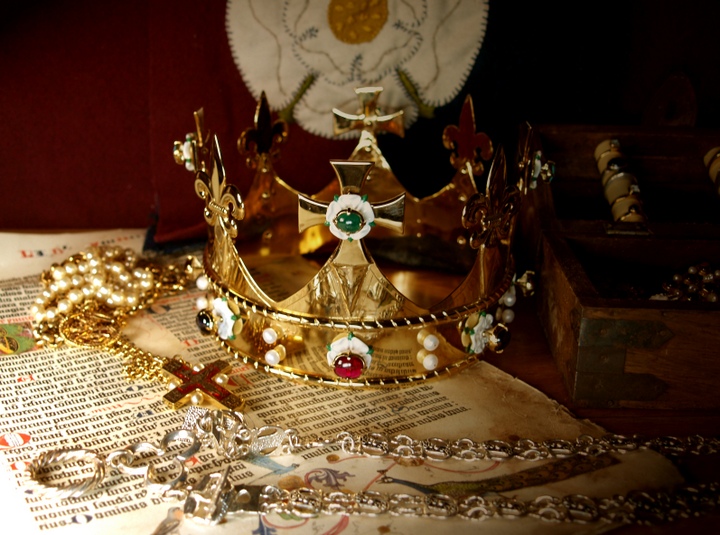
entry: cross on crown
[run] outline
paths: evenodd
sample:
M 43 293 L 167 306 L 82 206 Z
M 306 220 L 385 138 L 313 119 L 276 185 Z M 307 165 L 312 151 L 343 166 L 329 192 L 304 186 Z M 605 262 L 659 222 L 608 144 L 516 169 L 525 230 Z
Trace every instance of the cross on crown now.
M 360 102 L 360 112 L 356 114 L 349 114 L 333 107 L 333 115 L 334 131 L 337 136 L 355 130 L 368 130 L 374 133 L 380 130 L 389 132 L 404 137 L 403 110 L 390 114 L 383 114 L 376 104 L 383 89 L 379 87 L 367 87 L 355 89 Z
M 341 195 L 336 195 L 331 202 L 316 200 L 301 194 L 298 197 L 298 208 L 299 232 L 316 225 L 325 224 L 334 236 L 341 240 L 341 244 L 364 238 L 370 231 L 376 225 L 402 232 L 405 201 L 405 194 L 403 193 L 387 201 L 371 204 L 365 195 L 360 195 L 361 189 L 373 165 L 373 162 L 330 160 L 340 184 Z

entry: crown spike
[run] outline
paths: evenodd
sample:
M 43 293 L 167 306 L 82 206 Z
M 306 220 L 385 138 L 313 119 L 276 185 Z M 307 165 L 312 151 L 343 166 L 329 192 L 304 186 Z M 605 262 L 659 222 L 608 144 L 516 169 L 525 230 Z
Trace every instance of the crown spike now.
M 195 189 L 198 196 L 205 201 L 204 217 L 209 226 L 221 226 L 230 238 L 234 239 L 237 235 L 238 229 L 237 222 L 243 218 L 245 213 L 243 202 L 239 192 L 235 186 L 226 184 L 223 162 L 217 137 L 213 137 L 212 151 L 213 157 L 213 167 L 210 177 L 204 170 L 198 171 L 195 183 Z
M 465 169 L 470 176 L 480 176 L 484 171 L 482 160 L 489 161 L 493 155 L 493 145 L 488 135 L 482 132 L 476 132 L 475 116 L 472 98 L 468 95 L 465 100 L 462 108 L 458 125 L 449 125 L 444 129 L 442 137 L 443 143 L 446 148 L 452 151 L 450 161 L 456 170 Z
M 287 122 L 280 120 L 273 121 L 265 92 L 262 92 L 256 107 L 254 118 L 254 128 L 248 128 L 243 132 L 238 140 L 238 149 L 241 155 L 245 155 L 247 165 L 254 169 L 263 164 L 263 160 L 277 157 L 280 146 L 286 141 L 288 134 Z

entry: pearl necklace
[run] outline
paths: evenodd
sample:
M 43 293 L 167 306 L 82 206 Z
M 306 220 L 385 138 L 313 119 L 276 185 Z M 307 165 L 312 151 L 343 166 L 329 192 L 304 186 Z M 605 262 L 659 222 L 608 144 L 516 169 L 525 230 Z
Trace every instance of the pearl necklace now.
M 40 346 L 52 348 L 68 345 L 104 350 L 121 358 L 124 378 L 131 380 L 159 380 L 167 383 L 171 390 L 165 397 L 165 401 L 175 410 L 189 403 L 199 405 L 206 402 L 219 408 L 241 409 L 245 401 L 223 388 L 229 379 L 225 373 L 231 366 L 220 359 L 207 366 L 199 365 L 191 367 L 178 357 L 168 358 L 152 354 L 139 348 L 121 333 L 131 316 L 152 305 L 161 296 L 177 292 L 185 288 L 188 282 L 195 279 L 200 267 L 196 258 L 188 257 L 180 264 L 164 264 L 154 263 L 140 257 L 132 249 L 104 246 L 90 249 L 72 256 L 59 264 L 53 264 L 41 277 L 43 289 L 30 310 L 35 325 L 33 333 Z

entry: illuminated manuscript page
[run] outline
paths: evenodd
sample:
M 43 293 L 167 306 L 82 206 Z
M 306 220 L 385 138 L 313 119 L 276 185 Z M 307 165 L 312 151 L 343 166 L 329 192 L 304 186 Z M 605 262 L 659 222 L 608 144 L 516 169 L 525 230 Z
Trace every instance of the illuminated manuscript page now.
M 5 519 L 25 533 L 151 533 L 178 502 L 165 502 L 147 490 L 142 477 L 111 473 L 100 490 L 78 499 L 51 499 L 30 493 L 24 482 L 24 465 L 40 453 L 56 448 L 89 448 L 103 454 L 140 441 L 159 443 L 165 434 L 182 426 L 186 410 L 172 411 L 163 404 L 164 385 L 124 382 L 118 357 L 87 349 L 37 350 L 31 336 L 28 311 L 39 290 L 38 272 L 90 243 L 114 243 L 140 250 L 143 236 L 141 231 L 119 231 L 102 235 L 2 236 L 8 253 L 2 266 L 5 279 L 0 285 L 0 323 L 4 338 L 0 384 L 0 505 Z M 340 431 L 402 433 L 418 439 L 427 437 L 517 440 L 520 436 L 540 440 L 555 438 L 574 439 L 581 434 L 601 435 L 604 431 L 590 422 L 577 420 L 562 407 L 534 389 L 484 362 L 457 377 L 401 389 L 347 391 L 292 383 L 259 372 L 239 361 L 230 374 L 230 387 L 247 399 L 246 417 L 250 424 L 295 427 L 303 437 L 313 434 L 329 437 Z M 585 457 L 537 462 L 512 460 L 504 462 L 422 461 L 358 458 L 335 449 L 308 450 L 301 455 L 257 456 L 231 463 L 230 480 L 236 484 L 272 484 L 287 488 L 305 486 L 319 489 L 420 494 L 436 492 L 459 495 L 466 491 L 489 497 L 503 496 L 529 499 L 542 495 L 582 494 L 607 497 L 636 488 L 653 489 L 681 482 L 671 463 L 649 451 L 599 457 L 588 463 Z M 391 516 L 365 517 L 322 516 L 314 520 L 270 515 L 262 518 L 251 514 L 231 516 L 225 524 L 209 528 L 185 519 L 178 533 L 259 532 L 272 527 L 276 533 L 435 533 L 592 533 L 609 529 L 604 525 L 558 525 L 527 518 L 514 521 L 496 519 L 477 522 L 455 518 L 439 520 Z M 227 357 L 211 338 L 201 337 L 195 324 L 195 301 L 201 294 L 195 289 L 158 301 L 129 325 L 127 332 L 142 348 L 167 356 L 178 354 L 193 364 Z M 201 450 L 188 461 L 192 482 L 227 465 L 214 451 Z

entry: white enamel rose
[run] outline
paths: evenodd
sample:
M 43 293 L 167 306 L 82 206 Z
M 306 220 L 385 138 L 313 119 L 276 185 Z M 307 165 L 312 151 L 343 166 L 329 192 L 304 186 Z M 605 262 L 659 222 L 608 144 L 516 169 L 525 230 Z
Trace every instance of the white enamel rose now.
M 193 159 L 193 146 L 191 140 L 187 140 L 183 143 L 183 147 L 182 151 L 186 169 L 189 171 L 194 172 L 195 170 Z
M 220 298 L 215 298 L 213 301 L 213 311 L 216 316 L 220 317 L 220 320 L 218 324 L 217 333 L 222 340 L 233 339 L 234 337 L 234 330 L 235 324 L 238 320 L 236 315 L 230 308 L 226 299 Z
M 472 333 L 469 333 L 470 341 L 470 350 L 475 354 L 481 354 L 487 343 L 487 338 L 485 331 L 491 327 L 493 322 L 493 317 L 489 314 L 485 315 L 480 315 L 478 319 L 478 323 L 471 329 Z
M 418 117 L 418 106 L 408 92 L 407 83 L 412 85 L 423 103 L 433 106 L 442 106 L 454 98 L 463 87 L 484 39 L 488 10 L 488 0 L 431 1 L 427 0 L 375 0 L 365 3 L 342 0 L 324 0 L 290 1 L 230 0 L 227 7 L 226 27 L 235 62 L 246 85 L 257 100 L 263 90 L 273 110 L 283 109 L 300 96 L 294 111 L 294 118 L 305 130 L 326 137 L 333 137 L 331 118 L 332 107 L 352 112 L 357 106 L 353 90 L 358 87 L 379 86 L 384 88 L 382 103 L 385 111 L 403 110 L 405 126 L 410 126 Z
M 365 237 L 370 231 L 374 223 L 375 218 L 372 206 L 365 198 L 355 194 L 344 194 L 339 196 L 329 204 L 326 213 L 326 223 L 331 233 L 340 240 L 359 240 Z M 363 223 L 359 230 L 353 233 L 346 233 L 338 227 L 336 222 L 338 215 L 346 211 L 355 212 L 362 217 Z
M 364 360 L 367 369 L 370 365 L 372 360 L 370 347 L 357 337 L 351 336 L 345 336 L 334 341 L 330 344 L 330 348 L 327 352 L 327 359 L 328 365 L 333 366 L 337 357 L 344 354 L 353 354 L 359 356 Z

